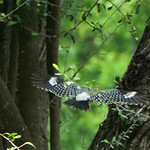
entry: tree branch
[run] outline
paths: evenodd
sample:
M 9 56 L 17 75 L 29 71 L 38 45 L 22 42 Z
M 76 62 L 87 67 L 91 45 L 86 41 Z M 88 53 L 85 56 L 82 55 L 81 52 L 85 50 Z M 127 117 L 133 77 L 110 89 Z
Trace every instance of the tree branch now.
M 31 137 L 29 131 L 22 118 L 18 109 L 18 108 L 15 103 L 4 81 L 3 81 L 0 76 L 0 117 L 2 122 L 5 126 L 4 127 L 6 128 L 0 129 L 0 133 L 9 132 L 15 132 L 21 135 L 22 135 L 22 138 L 18 141 L 21 143 L 23 143 L 27 141 L 31 141 Z

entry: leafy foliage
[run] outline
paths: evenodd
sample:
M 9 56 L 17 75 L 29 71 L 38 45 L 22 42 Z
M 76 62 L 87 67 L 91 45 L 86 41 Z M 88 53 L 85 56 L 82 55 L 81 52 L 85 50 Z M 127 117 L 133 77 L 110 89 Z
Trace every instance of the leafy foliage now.
M 7 150 L 18 150 L 22 149 L 22 147 L 26 146 L 24 145 L 29 145 L 36 149 L 36 147 L 30 142 L 26 142 L 19 146 L 17 146 L 14 142 L 16 139 L 21 138 L 21 135 L 19 135 L 16 133 L 5 133 L 1 134 L 0 132 L 0 136 L 9 142 L 12 146 L 11 148 L 7 148 Z
M 94 86 L 101 88 L 99 89 L 107 88 L 111 88 L 115 86 L 115 82 L 114 81 L 116 76 L 122 77 L 123 73 L 125 72 L 133 54 L 136 46 L 142 34 L 144 27 L 144 23 L 146 23 L 148 8 L 143 5 L 139 2 L 135 1 L 121 1 L 117 2 L 102 0 L 104 1 L 96 1 L 97 3 L 92 2 L 94 1 L 83 1 L 79 3 L 76 1 L 65 1 L 63 6 L 62 15 L 62 23 L 61 28 L 62 32 L 60 41 L 59 64 L 61 70 L 66 70 L 71 66 L 72 70 L 66 73 L 69 77 L 78 72 L 77 77 L 81 80 L 77 81 L 84 86 L 86 82 L 89 82 L 95 79 Z M 81 112 L 81 116 L 75 116 L 79 113 L 78 110 L 74 110 L 67 108 L 63 104 L 62 118 L 62 122 L 66 122 L 62 127 L 62 149 L 66 149 L 66 147 L 70 149 L 87 149 L 96 130 L 97 130 L 97 126 L 94 120 L 97 120 L 98 124 L 102 123 L 106 118 L 108 110 L 107 106 L 95 107 L 90 112 Z M 116 144 L 122 145 L 122 143 L 117 143 L 115 136 L 110 145 L 110 147 Z M 126 120 L 126 117 L 119 108 L 120 117 Z M 103 111 L 104 115 L 100 120 L 99 116 Z M 138 16 L 142 15 L 143 16 L 140 20 Z M 82 120 L 85 120 L 85 124 L 84 124 Z M 69 135 L 73 135 L 71 139 Z M 80 67 L 82 68 L 78 73 Z M 140 26 L 142 22 L 143 26 Z

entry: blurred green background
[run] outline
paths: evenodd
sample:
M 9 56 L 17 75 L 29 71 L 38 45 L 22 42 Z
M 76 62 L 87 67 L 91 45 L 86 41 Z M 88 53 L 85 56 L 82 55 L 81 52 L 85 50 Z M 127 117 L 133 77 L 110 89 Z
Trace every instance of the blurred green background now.
M 129 63 L 139 42 L 143 32 L 146 25 L 146 21 L 150 12 L 148 5 L 150 5 L 148 1 L 142 2 L 134 0 L 126 2 L 122 0 L 109 2 L 110 1 L 103 0 L 90 12 L 90 16 L 84 21 L 74 30 L 65 34 L 62 34 L 60 38 L 59 57 L 59 66 L 62 70 L 67 71 L 66 73 L 69 77 L 73 75 L 81 65 L 85 63 L 84 67 L 82 69 L 76 76 L 81 80 L 76 81 L 82 85 L 87 85 L 91 86 L 91 82 L 92 80 L 92 85 L 101 89 L 110 88 L 115 88 L 115 77 L 118 76 L 121 78 L 123 74 L 127 69 Z M 107 117 L 108 109 L 107 105 L 95 103 L 91 104 L 91 111 L 81 111 L 70 108 L 62 104 L 61 132 L 61 138 L 62 150 L 86 150 L 91 143 L 95 135 L 98 128 Z M 85 10 L 89 10 L 92 5 L 94 4 L 95 0 L 84 0 L 80 1 L 66 0 L 63 5 L 62 11 L 61 30 L 64 33 L 64 31 L 72 29 L 77 23 L 81 21 L 84 16 Z M 88 57 L 97 51 L 97 53 L 87 61 Z M 108 36 L 112 34 L 111 38 Z M 126 19 L 127 16 L 129 20 Z M 117 7 L 116 9 L 115 4 Z

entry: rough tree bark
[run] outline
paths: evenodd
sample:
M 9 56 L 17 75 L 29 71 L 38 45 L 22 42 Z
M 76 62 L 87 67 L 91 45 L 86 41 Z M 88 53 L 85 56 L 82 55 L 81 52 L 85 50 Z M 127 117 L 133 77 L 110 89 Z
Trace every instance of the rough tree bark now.
M 45 136 L 47 121 L 43 122 L 46 124 L 41 124 L 41 119 L 45 118 L 48 114 L 42 112 L 47 109 L 48 106 L 44 105 L 44 108 L 40 109 L 41 107 L 39 101 L 40 98 L 38 90 L 32 85 L 31 80 L 32 73 L 39 73 L 39 64 L 38 66 L 39 58 L 39 52 L 41 44 L 41 41 L 43 41 L 43 37 L 39 36 L 35 36 L 31 35 L 32 31 L 34 32 L 38 32 L 39 21 L 37 15 L 36 4 L 34 0 L 29 1 L 24 1 L 24 5 L 20 5 L 19 9 L 14 13 L 22 19 L 22 24 L 20 24 L 8 27 L 7 24 L 9 20 L 5 17 L 5 21 L 0 23 L 0 85 L 0 133 L 11 132 L 9 133 L 16 132 L 22 135 L 20 139 L 16 140 L 18 146 L 28 141 L 32 142 L 37 148 L 39 150 L 48 150 L 48 145 L 47 140 Z M 6 1 L 0 6 L 4 6 L 0 10 L 6 14 L 10 14 L 11 11 L 15 8 L 16 4 L 16 0 Z M 0 137 L 0 150 L 6 149 L 8 145 L 5 139 Z M 34 148 L 30 146 L 26 146 L 21 149 L 27 149 L 29 150 Z M 14 14 L 11 14 L 12 19 Z
M 49 15 L 47 18 L 47 35 L 50 37 L 48 38 L 47 39 L 46 45 L 47 49 L 47 67 L 48 73 L 53 76 L 56 71 L 53 67 L 52 65 L 53 63 L 57 64 L 58 62 L 58 50 L 59 42 L 60 24 L 61 5 L 61 0 L 48 0 L 49 3 L 53 5 L 48 5 L 48 11 Z M 50 134 L 51 150 L 60 150 L 60 119 L 61 103 L 60 99 L 53 96 L 55 95 L 51 94 L 50 95 Z
M 3 80 L 7 82 L 8 75 L 9 63 L 10 48 L 11 34 L 11 27 L 7 27 L 5 22 L 0 22 L 0 76 L 1 76 Z M 2 6 L 1 11 L 6 14 L 11 11 L 13 10 L 14 6 L 14 1 L 16 0 L 11 0 L 13 1 L 4 1 L 4 4 Z
M 40 36 L 33 36 L 31 35 L 31 31 L 36 32 L 38 32 L 38 22 L 36 10 L 36 3 L 33 2 L 35 1 L 31 1 L 30 5 L 26 5 L 21 8 L 19 12 L 20 12 L 20 16 L 23 20 L 23 24 L 21 29 L 20 27 L 19 38 L 19 51 L 20 49 L 19 56 L 19 81 L 18 97 L 17 104 L 23 119 L 25 122 L 30 132 L 32 139 L 33 143 L 39 150 L 46 149 L 45 146 L 47 145 L 43 145 L 43 136 L 40 124 L 39 115 L 39 94 L 37 89 L 32 85 L 31 78 L 32 74 L 35 73 L 37 74 L 39 71 L 39 64 L 38 62 L 40 46 L 39 48 L 40 38 Z
M 139 119 L 133 114 L 128 117 L 128 119 L 122 120 L 118 114 L 118 113 L 113 111 L 110 106 L 108 117 L 107 118 L 97 132 L 89 148 L 89 150 L 109 150 L 111 149 L 109 144 L 102 142 L 102 140 L 106 139 L 111 142 L 114 136 L 120 142 L 124 144 L 124 146 L 122 146 L 118 144 L 114 144 L 114 149 L 117 150 L 136 150 L 149 150 L 150 148 L 150 120 L 148 117 L 144 117 L 144 116 Z M 128 69 L 119 85 L 122 88 L 131 90 L 135 90 L 140 93 L 142 94 L 146 94 L 148 97 L 150 94 L 150 21 L 149 21 L 146 27 L 142 38 L 132 59 L 128 67 Z M 140 109 L 140 110 L 148 116 L 149 116 L 149 110 L 143 106 L 142 110 L 140 105 L 138 109 L 138 107 L 136 106 L 131 108 L 136 112 Z M 123 136 L 123 131 L 127 132 L 127 134 L 129 137 L 124 140 L 120 139 L 121 135 Z M 128 133 L 128 129 L 132 129 L 132 133 Z M 146 98 L 145 101 L 149 102 L 149 98 Z M 134 125 L 134 123 L 138 124 L 138 126 Z
M 0 76 L 0 92 L 1 90 L 0 97 L 0 119 L 1 117 L 0 124 L 0 133 L 10 132 L 11 133 L 12 131 L 17 133 L 21 135 L 22 135 L 22 137 L 19 141 L 19 144 L 23 144 L 24 142 L 29 141 L 31 140 L 29 131 L 20 114 L 19 110 L 16 105 L 13 98 L 8 89 L 7 86 L 4 81 L 3 81 Z M 7 143 L 5 146 L 4 142 L 5 143 L 3 140 L 4 144 L 3 142 L 4 150 L 5 149 L 7 149 Z M 27 146 L 23 147 L 26 149 L 28 147 L 29 150 L 31 148 L 28 146 L 26 147 Z M 3 149 L 2 147 L 1 147 L 0 146 L 1 150 Z M 1 126 L 2 125 L 4 126 Z
M 0 75 L 2 79 L 0 80 L 0 84 L 1 86 L 5 84 L 2 83 L 5 81 L 7 85 L 8 78 L 9 62 L 10 49 L 11 35 L 11 27 L 7 27 L 7 21 L 5 22 L 0 22 Z M 2 98 L 0 98 L 0 107 L 1 105 L 0 109 L 2 117 L 0 117 L 0 133 L 3 133 L 4 131 L 4 127 L 6 122 L 12 124 L 8 121 L 10 121 L 11 116 L 6 116 L 9 114 L 4 111 L 8 110 L 4 108 L 5 104 L 10 104 L 6 101 L 7 100 L 3 101 L 5 96 L 4 95 L 8 93 L 2 93 L 6 90 L 0 90 L 0 97 L 2 96 Z M 14 5 L 15 0 L 11 0 L 13 1 L 5 1 L 3 2 L 5 3 L 1 4 L 0 11 L 6 14 L 14 9 L 15 5 Z M 0 138 L 0 149 L 3 149 L 4 144 L 2 138 Z M 7 102 L 3 104 L 2 102 Z M 7 117 L 9 117 L 8 119 L 7 121 Z M 6 127 L 8 127 L 7 124 Z M 9 127 L 10 129 L 10 126 Z
M 8 87 L 10 91 L 10 92 L 14 99 L 15 99 L 15 97 L 17 89 L 17 79 L 18 63 L 19 42 L 18 35 L 19 37 L 18 30 L 18 26 L 16 25 L 12 27 L 11 37 L 10 50 L 9 68 L 8 75 Z

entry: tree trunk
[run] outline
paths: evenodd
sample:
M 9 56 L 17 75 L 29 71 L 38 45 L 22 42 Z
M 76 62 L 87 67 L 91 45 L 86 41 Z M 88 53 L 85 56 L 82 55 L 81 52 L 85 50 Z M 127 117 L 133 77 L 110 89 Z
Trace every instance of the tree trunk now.
M 8 78 L 9 62 L 10 49 L 11 35 L 11 27 L 7 27 L 7 21 L 3 22 L 0 22 L 0 86 L 4 85 L 3 84 L 3 80 L 7 83 Z M 2 117 L 0 117 L 0 133 L 3 133 L 3 129 L 5 128 L 5 124 L 6 122 L 11 124 L 9 119 L 11 118 L 11 116 L 7 116 L 8 114 L 8 113 L 4 111 L 8 110 L 4 108 L 5 104 L 10 104 L 4 99 L 7 93 L 2 93 L 5 91 L 1 90 L 0 91 L 0 97 L 2 96 L 2 98 L 0 98 L 0 114 L 1 112 Z M 4 1 L 3 5 L 2 3 L 0 9 L 0 13 L 2 13 L 2 12 L 6 14 L 11 11 L 12 11 L 15 5 L 15 0 L 11 0 L 13 1 Z M 0 149 L 4 149 L 3 140 L 0 136 Z M 10 117 L 8 120 L 7 122 L 7 117 Z M 6 125 L 6 129 L 10 130 L 7 128 L 8 126 Z M 3 101 L 4 100 L 6 101 Z M 6 103 L 3 103 L 4 102 Z
M 20 114 L 19 110 L 16 105 L 11 95 L 7 86 L 4 81 L 0 78 L 0 111 L 0 116 L 1 120 L 0 125 L 0 133 L 11 132 L 15 132 L 23 136 L 22 137 L 18 142 L 21 144 L 25 143 L 23 142 L 31 141 L 30 134 L 27 127 L 24 122 Z M 23 147 L 26 149 L 28 146 L 26 147 L 27 146 Z M 3 148 L 6 149 L 7 147 Z M 29 149 L 31 147 L 27 148 Z M 2 125 L 4 126 L 1 126 Z
M 111 150 L 109 149 L 122 150 L 149 150 L 150 148 L 150 122 L 149 117 L 145 117 L 149 116 L 149 111 L 146 107 L 136 106 L 131 108 L 136 113 L 140 111 L 146 115 L 141 117 L 137 114 L 131 113 L 129 112 L 125 114 L 129 115 L 127 119 L 121 119 L 117 112 L 113 111 L 111 106 L 110 108 L 108 116 L 107 118 L 97 132 L 89 148 L 89 150 Z M 128 69 L 119 85 L 121 88 L 130 90 L 134 90 L 149 97 L 150 93 L 150 40 L 149 42 L 150 36 L 150 22 L 148 22 L 147 26 L 144 32 L 143 36 L 131 61 L 128 67 Z M 149 102 L 149 98 L 145 98 L 145 102 Z
M 33 36 L 31 32 L 38 32 L 39 21 L 37 18 L 37 13 L 36 4 L 34 0 L 29 1 L 25 1 L 29 3 L 27 4 L 21 5 L 11 14 L 11 18 L 13 18 L 14 13 L 20 17 L 23 22 L 19 24 L 8 27 L 7 24 L 8 18 L 5 18 L 5 22 L 0 22 L 0 85 L 0 133 L 9 132 L 16 132 L 21 135 L 21 139 L 15 140 L 19 146 L 20 145 L 27 141 L 31 142 L 36 146 L 38 150 L 48 150 L 48 143 L 45 135 L 47 123 L 47 110 L 48 104 L 43 102 L 45 96 L 42 95 L 41 98 L 37 89 L 32 85 L 31 80 L 32 73 L 39 73 L 39 51 L 41 46 L 41 42 L 44 38 L 40 36 Z M 0 8 L 5 14 L 9 14 L 13 10 L 16 5 L 16 0 L 12 0 L 10 1 L 4 1 L 3 7 Z M 0 137 L 0 149 L 2 150 L 8 148 L 8 142 L 4 139 Z M 35 149 L 28 145 L 23 147 L 23 149 Z M 8 87 L 6 86 L 8 82 Z
M 48 73 L 53 76 L 56 71 L 53 67 L 52 65 L 53 63 L 57 64 L 58 62 L 58 50 L 59 42 L 60 24 L 60 19 L 61 5 L 61 0 L 55 0 L 57 1 L 52 0 L 48 0 L 49 3 L 54 5 L 48 5 L 48 11 L 49 15 L 47 19 L 47 35 L 50 37 L 48 38 L 47 39 L 46 45 L 47 49 L 47 67 Z M 52 94 L 50 94 L 50 135 L 51 141 L 50 139 L 51 145 L 51 150 L 60 150 L 60 120 L 61 104 L 61 100 L 58 98 L 54 97 L 54 95 Z M 60 7 L 56 7 L 56 6 L 60 6 Z
M 34 87 L 33 86 L 31 82 L 31 77 L 33 73 L 38 73 L 39 71 L 39 56 L 40 44 L 39 46 L 40 40 L 40 36 L 35 36 L 31 35 L 33 31 L 34 32 L 38 32 L 38 23 L 36 11 L 36 6 L 34 2 L 35 1 L 31 1 L 30 5 L 26 5 L 21 8 L 19 12 L 21 17 L 23 20 L 23 24 L 21 30 L 20 28 L 19 37 L 19 51 L 20 49 L 19 58 L 19 87 L 17 104 L 21 114 L 30 132 L 32 139 L 33 144 L 40 150 L 46 149 L 47 145 L 45 144 L 44 146 L 43 141 L 45 141 L 45 137 L 43 137 L 43 133 L 41 129 L 39 117 L 39 94 L 38 90 Z
M 6 23 L 2 22 L 0 22 L 0 75 L 4 81 L 7 81 L 8 76 L 9 62 L 10 49 L 11 33 L 11 27 L 7 27 L 7 21 Z M 14 0 L 10 1 L 4 1 L 4 4 L 2 6 L 2 12 L 6 14 L 11 11 L 12 11 L 15 5 L 14 4 Z
M 15 99 L 15 95 L 17 90 L 17 76 L 18 66 L 18 62 L 19 46 L 19 42 L 18 35 L 19 37 L 18 30 L 18 26 L 13 26 L 12 28 L 12 32 L 11 37 L 12 35 L 10 46 L 10 56 L 9 65 L 8 80 L 8 87 L 10 91 L 10 92 L 14 99 Z

